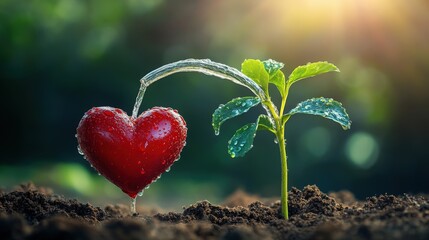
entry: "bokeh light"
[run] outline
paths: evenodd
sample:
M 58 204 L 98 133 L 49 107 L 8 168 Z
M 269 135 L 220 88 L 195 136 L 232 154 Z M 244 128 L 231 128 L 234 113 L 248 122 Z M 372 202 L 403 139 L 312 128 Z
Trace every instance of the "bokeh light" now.
M 346 149 L 346 154 L 350 161 L 357 166 L 363 168 L 369 168 L 375 164 L 378 158 L 379 152 L 379 146 L 376 140 L 369 134 L 361 132 L 353 134 L 347 141 L 345 151 Z
M 332 142 L 330 134 L 331 134 L 326 128 L 320 127 L 315 127 L 305 132 L 301 138 L 301 142 L 304 144 L 305 148 L 303 151 L 307 151 L 313 155 L 316 159 L 319 158 L 319 159 L 326 154 L 331 146 Z

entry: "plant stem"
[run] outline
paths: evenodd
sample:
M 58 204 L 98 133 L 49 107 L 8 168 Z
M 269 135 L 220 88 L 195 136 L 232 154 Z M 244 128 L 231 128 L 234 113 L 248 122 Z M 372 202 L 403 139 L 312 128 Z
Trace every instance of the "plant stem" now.
M 279 115 L 274 110 L 273 104 L 271 100 L 266 101 L 262 104 L 266 105 L 274 119 L 276 126 L 276 130 L 275 134 L 278 142 L 280 154 L 281 162 L 281 203 L 281 213 L 284 218 L 288 220 L 288 176 L 287 161 L 286 146 L 284 134 L 286 120 L 285 122 L 282 115 L 284 111 L 285 104 L 286 104 L 287 95 L 286 93 L 282 99 L 282 101 Z
M 287 159 L 285 142 L 284 133 L 284 125 L 280 125 L 280 127 L 277 132 L 277 136 L 280 153 L 281 161 L 281 180 L 282 178 L 281 187 L 281 210 L 282 216 L 286 219 L 288 219 L 288 178 Z
M 285 91 L 282 97 L 282 100 L 278 119 L 276 119 L 277 129 L 276 135 L 277 137 L 279 147 L 281 162 L 281 201 L 281 210 L 282 216 L 286 219 L 288 219 L 288 169 L 287 162 L 286 143 L 284 135 L 285 129 L 285 125 L 288 119 L 284 120 L 283 117 L 284 109 L 286 104 L 290 86 L 288 83 L 285 88 Z

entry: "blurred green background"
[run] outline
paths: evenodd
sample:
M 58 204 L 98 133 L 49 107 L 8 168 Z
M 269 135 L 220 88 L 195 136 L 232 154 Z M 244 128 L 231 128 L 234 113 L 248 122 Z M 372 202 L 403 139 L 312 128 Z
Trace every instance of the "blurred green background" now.
M 290 186 L 302 187 L 308 184 L 317 184 L 324 192 L 350 189 L 360 198 L 379 193 L 428 192 L 429 173 L 428 143 L 429 103 L 429 2 L 422 0 L 409 1 L 403 0 L 338 0 L 266 1 L 190 0 L 176 1 L 154 0 L 129 0 L 115 1 L 93 0 L 62 0 L 28 1 L 0 0 L 0 61 L 2 129 L 0 172 L 0 187 L 8 188 L 25 181 L 51 187 L 59 193 L 99 205 L 130 202 L 123 193 L 96 173 L 76 150 L 77 142 L 74 136 L 78 123 L 84 112 L 94 106 L 115 106 L 131 113 L 141 77 L 161 65 L 186 58 L 207 58 L 239 68 L 245 58 L 274 59 L 285 63 L 286 76 L 295 67 L 311 61 L 327 60 L 337 65 L 341 71 L 302 81 L 292 87 L 287 109 L 308 98 L 322 96 L 335 98 L 343 103 L 353 121 L 351 131 L 343 131 L 340 126 L 323 118 L 302 115 L 293 117 L 287 126 L 286 133 L 289 160 Z M 139 205 L 175 209 L 202 199 L 218 202 L 238 188 L 267 197 L 280 196 L 280 162 L 273 134 L 258 132 L 253 149 L 243 158 L 231 159 L 226 152 L 227 142 L 237 128 L 256 119 L 263 109 L 258 107 L 246 114 L 225 123 L 221 135 L 215 136 L 211 127 L 211 114 L 217 106 L 235 97 L 252 95 L 250 91 L 231 82 L 195 73 L 180 73 L 155 83 L 146 92 L 141 111 L 154 106 L 166 106 L 178 109 L 188 123 L 188 141 L 180 160 L 137 201 Z

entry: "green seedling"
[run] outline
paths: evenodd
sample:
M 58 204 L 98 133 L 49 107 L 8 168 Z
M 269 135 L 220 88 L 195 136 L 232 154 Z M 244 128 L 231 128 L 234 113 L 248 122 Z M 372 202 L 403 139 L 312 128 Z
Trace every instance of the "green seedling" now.
M 294 69 L 287 79 L 281 70 L 285 65 L 273 60 L 259 61 L 261 60 L 248 59 L 243 62 L 241 71 L 261 87 L 267 98 L 263 100 L 259 97 L 242 97 L 234 99 L 224 105 L 221 105 L 214 111 L 212 124 L 216 135 L 219 134 L 221 124 L 227 120 L 247 112 L 251 108 L 261 103 L 269 115 L 259 115 L 256 122 L 247 124 L 237 130 L 228 143 L 228 152 L 232 158 L 244 156 L 253 146 L 253 140 L 258 130 L 266 130 L 274 134 L 279 147 L 282 169 L 281 202 L 282 214 L 287 220 L 288 216 L 288 189 L 287 185 L 288 175 L 285 134 L 285 126 L 291 116 L 299 113 L 317 115 L 334 121 L 340 124 L 345 130 L 350 128 L 351 122 L 342 104 L 330 98 L 324 98 L 324 97 L 309 99 L 300 103 L 294 108 L 285 114 L 284 112 L 290 88 L 295 83 L 303 79 L 329 72 L 339 72 L 338 68 L 332 64 L 327 62 L 317 62 L 298 67 Z M 271 100 L 269 90 L 269 84 L 274 84 L 280 93 L 281 99 L 281 104 L 278 111 Z
M 295 83 L 301 80 L 325 73 L 339 71 L 335 65 L 327 62 L 316 62 L 297 67 L 291 73 L 287 79 L 281 70 L 285 64 L 271 60 L 263 61 L 251 59 L 243 61 L 241 72 L 234 68 L 208 60 L 187 59 L 162 66 L 146 75 L 141 80 L 141 85 L 134 108 L 133 116 L 136 116 L 146 89 L 150 84 L 160 79 L 177 72 L 199 72 L 228 80 L 248 88 L 257 96 L 253 97 L 242 97 L 236 98 L 225 104 L 218 107 L 213 114 L 212 124 L 216 135 L 218 135 L 222 124 L 227 120 L 243 114 L 253 107 L 261 104 L 267 113 L 259 116 L 254 123 L 247 124 L 237 130 L 228 143 L 228 152 L 233 158 L 244 156 L 253 146 L 253 140 L 258 130 L 266 130 L 273 133 L 276 137 L 280 153 L 282 178 L 281 185 L 281 212 L 284 218 L 288 219 L 288 174 L 285 135 L 285 125 L 292 116 L 300 113 L 321 116 L 338 123 L 345 129 L 349 129 L 351 124 L 349 117 L 341 103 L 329 98 L 322 97 L 309 99 L 299 103 L 296 107 L 285 113 L 285 109 L 290 88 Z M 280 93 L 281 101 L 279 110 L 270 98 L 269 84 L 274 84 Z

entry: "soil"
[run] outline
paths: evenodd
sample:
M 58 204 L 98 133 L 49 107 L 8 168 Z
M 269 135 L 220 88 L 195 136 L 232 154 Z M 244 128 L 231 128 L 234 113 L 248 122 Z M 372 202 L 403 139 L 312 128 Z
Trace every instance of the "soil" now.
M 144 211 L 137 215 L 131 216 L 128 207 L 120 205 L 108 205 L 104 209 L 56 195 L 48 189 L 34 186 L 33 184 L 24 184 L 9 192 L 0 191 L 0 239 L 85 239 L 119 240 L 124 239 L 321 239 L 429 239 L 429 197 L 422 195 L 406 195 L 396 196 L 387 194 L 370 197 L 363 201 L 357 201 L 351 193 L 346 191 L 329 194 L 322 193 L 316 186 L 307 186 L 301 190 L 292 188 L 289 194 L 289 220 L 282 219 L 279 212 L 280 202 L 273 199 L 263 199 L 238 191 L 231 196 L 221 205 L 214 205 L 207 201 L 198 202 L 185 208 L 179 213 L 172 212 L 165 214 L 148 211 Z

